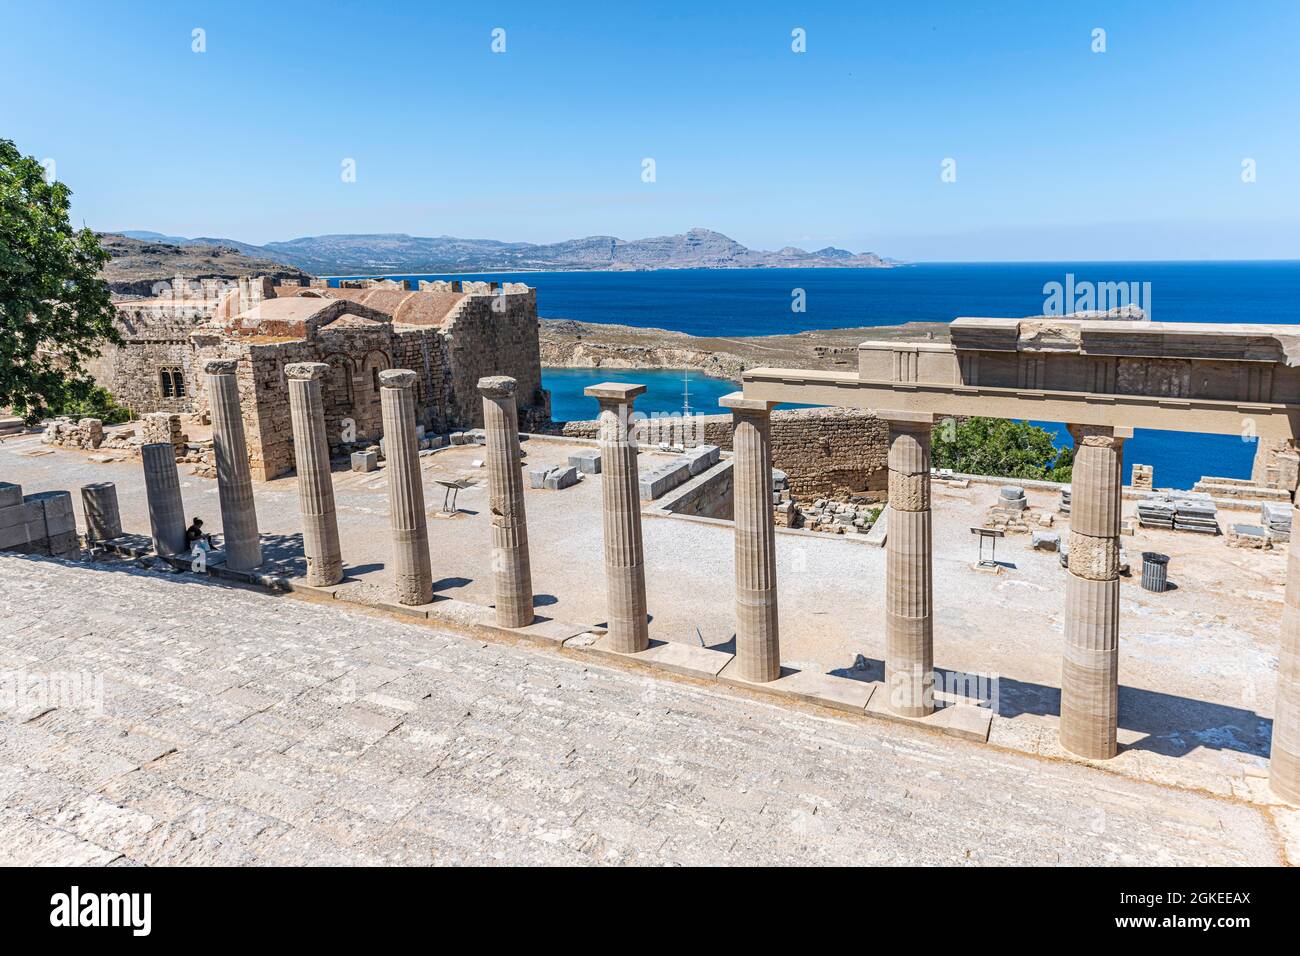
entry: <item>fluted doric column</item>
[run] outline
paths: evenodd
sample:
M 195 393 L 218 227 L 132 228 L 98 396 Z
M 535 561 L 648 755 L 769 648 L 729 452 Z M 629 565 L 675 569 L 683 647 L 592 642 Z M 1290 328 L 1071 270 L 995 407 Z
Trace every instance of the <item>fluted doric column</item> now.
M 343 577 L 341 553 L 331 472 L 331 464 L 321 392 L 321 382 L 330 373 L 330 366 L 324 363 L 297 363 L 284 366 L 287 379 L 306 567 L 305 581 L 310 585 L 323 587 L 338 583 Z
M 258 567 L 263 561 L 237 381 L 235 360 L 215 359 L 204 362 L 209 401 L 222 523 L 223 544 L 226 555 L 226 566 L 237 571 Z
M 533 622 L 533 599 L 515 395 L 517 384 L 514 378 L 497 376 L 479 379 L 478 386 L 483 402 L 492 534 L 492 568 L 497 620 L 502 627 L 523 627 Z
M 379 373 L 391 526 L 394 543 L 394 579 L 399 603 L 409 605 L 427 604 L 432 600 L 432 580 L 425 504 L 416 435 L 415 392 L 416 372 L 392 368 Z
M 115 484 L 111 482 L 96 482 L 82 486 L 81 491 L 87 531 L 86 535 L 88 543 L 110 540 L 122 536 L 120 512 Z
M 1132 435 L 1132 428 L 1070 425 L 1076 448 L 1072 476 L 1067 588 L 1065 599 L 1064 646 L 1061 686 L 1060 741 L 1065 749 L 1084 757 L 1104 760 L 1117 754 L 1119 565 L 1123 441 Z
M 1270 784 L 1273 792 L 1284 799 L 1300 805 L 1300 544 L 1293 544 L 1289 550 L 1284 605 L 1282 615 L 1277 687 L 1270 760 Z M 1300 509 L 1292 509 L 1293 527 L 1300 527 Z
M 648 648 L 648 627 L 636 438 L 633 432 L 632 414 L 635 397 L 646 391 L 646 386 L 622 383 L 603 383 L 585 388 L 584 394 L 599 401 L 599 443 L 602 459 L 603 535 L 607 587 L 608 647 L 615 652 L 634 653 Z
M 162 558 L 186 553 L 185 535 L 186 523 L 175 458 L 175 447 L 169 442 L 144 444 L 141 452 L 154 552 Z
M 888 509 L 886 544 L 886 682 L 891 710 L 902 716 L 923 717 L 934 712 L 933 630 L 931 504 L 930 497 L 931 433 L 934 417 L 932 413 L 878 412 L 878 416 L 887 420 L 889 429 L 888 472 Z
M 734 674 L 741 679 L 754 682 L 769 682 L 781 676 L 775 543 L 775 523 L 773 519 L 770 411 L 773 403 L 745 399 L 741 391 L 723 396 L 718 404 L 731 410 L 733 418 L 733 470 L 736 632 Z

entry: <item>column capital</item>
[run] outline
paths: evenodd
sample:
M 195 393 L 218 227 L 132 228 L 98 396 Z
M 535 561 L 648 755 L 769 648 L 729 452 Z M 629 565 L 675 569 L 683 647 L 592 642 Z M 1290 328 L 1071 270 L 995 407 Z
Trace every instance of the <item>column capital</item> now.
M 284 367 L 285 377 L 292 380 L 322 380 L 330 373 L 330 367 L 327 363 L 306 362 L 289 364 Z
M 203 362 L 203 371 L 209 375 L 232 375 L 236 372 L 237 364 L 237 360 L 233 359 L 208 359 Z
M 490 398 L 508 398 L 515 394 L 518 385 L 514 378 L 507 376 L 491 376 L 478 379 L 477 388 L 482 396 Z
M 877 418 L 887 421 L 890 427 L 900 430 L 919 430 L 931 428 L 938 421 L 945 417 L 932 412 L 921 412 L 901 410 L 873 410 Z
M 1127 426 L 1091 425 L 1067 424 L 1067 428 L 1077 444 L 1084 445 L 1106 446 L 1116 442 L 1120 442 L 1133 437 L 1134 428 Z
M 734 392 L 723 396 L 719 400 L 719 405 L 737 414 L 768 414 L 776 403 L 763 400 L 747 399 L 742 392 Z
M 417 377 L 415 371 L 403 369 L 391 369 L 378 372 L 378 376 L 381 387 L 396 389 L 405 389 L 410 388 L 415 384 Z
M 586 387 L 584 391 L 584 395 L 598 399 L 602 405 L 624 405 L 631 406 L 635 398 L 646 391 L 647 386 L 640 384 L 606 382 Z

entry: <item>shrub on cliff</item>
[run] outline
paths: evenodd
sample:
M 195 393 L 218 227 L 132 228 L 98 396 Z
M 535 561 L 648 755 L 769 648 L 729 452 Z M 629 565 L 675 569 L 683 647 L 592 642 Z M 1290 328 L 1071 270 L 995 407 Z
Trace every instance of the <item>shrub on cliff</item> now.
M 0 139 L 0 408 L 11 407 L 32 422 L 89 395 L 93 387 L 83 362 L 97 354 L 105 343 L 118 341 L 109 290 L 98 274 L 108 258 L 91 229 L 72 230 L 68 215 L 70 190 L 64 184 L 46 179 L 44 166 L 33 157 L 22 155 L 12 141 Z
M 948 468 L 961 473 L 1064 482 L 1071 481 L 1073 448 L 1059 449 L 1053 444 L 1054 434 L 1027 422 L 983 417 L 971 417 L 959 422 L 949 418 L 934 426 L 932 442 L 932 460 L 936 468 Z

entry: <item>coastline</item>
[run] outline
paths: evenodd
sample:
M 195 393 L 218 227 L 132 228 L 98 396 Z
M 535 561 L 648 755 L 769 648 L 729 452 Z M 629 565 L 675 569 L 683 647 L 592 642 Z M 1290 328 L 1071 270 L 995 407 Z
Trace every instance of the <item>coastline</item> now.
M 947 323 L 912 322 L 900 325 L 851 327 L 762 336 L 698 336 L 666 329 L 587 322 L 558 318 L 538 320 L 542 367 L 582 369 L 696 370 L 711 377 L 739 382 L 744 369 L 766 366 L 835 370 L 855 367 L 857 346 L 867 340 L 911 341 L 947 341 Z

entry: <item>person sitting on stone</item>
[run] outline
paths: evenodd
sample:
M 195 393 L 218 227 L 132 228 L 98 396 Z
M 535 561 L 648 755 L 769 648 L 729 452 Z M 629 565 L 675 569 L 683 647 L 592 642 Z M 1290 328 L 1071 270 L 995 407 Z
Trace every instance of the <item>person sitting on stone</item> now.
M 212 535 L 202 531 L 203 521 L 196 515 L 186 532 L 186 546 L 192 551 L 196 545 L 208 550 L 214 548 Z

